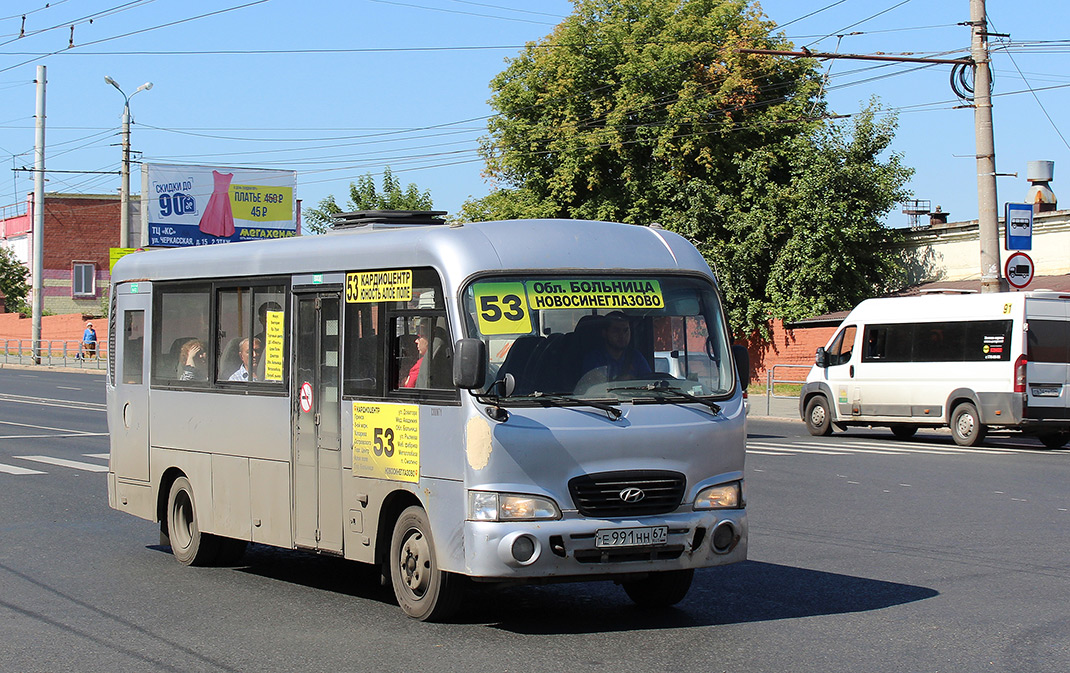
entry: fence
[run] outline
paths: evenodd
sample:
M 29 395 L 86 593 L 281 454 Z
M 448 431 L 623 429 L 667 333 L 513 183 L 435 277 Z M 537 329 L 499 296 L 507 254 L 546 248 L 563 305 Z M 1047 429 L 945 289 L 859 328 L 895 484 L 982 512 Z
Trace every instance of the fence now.
M 811 369 L 810 365 L 775 364 L 767 372 L 766 395 L 766 413 L 771 415 L 772 398 L 785 399 L 797 398 L 805 381 L 806 376 Z M 784 370 L 797 370 L 793 372 L 784 373 L 780 376 L 787 376 L 791 374 L 799 374 L 801 369 L 801 377 L 797 375 L 790 378 L 777 378 L 777 369 Z M 777 394 L 776 388 L 778 384 L 793 392 L 793 394 Z
M 107 343 L 98 341 L 95 353 L 91 358 L 82 348 L 82 343 L 77 340 L 42 340 L 38 342 L 40 349 L 40 362 L 36 361 L 34 353 L 34 341 L 30 339 L 6 339 L 1 341 L 0 355 L 3 363 L 33 365 L 58 366 L 87 369 L 106 370 L 108 359 Z

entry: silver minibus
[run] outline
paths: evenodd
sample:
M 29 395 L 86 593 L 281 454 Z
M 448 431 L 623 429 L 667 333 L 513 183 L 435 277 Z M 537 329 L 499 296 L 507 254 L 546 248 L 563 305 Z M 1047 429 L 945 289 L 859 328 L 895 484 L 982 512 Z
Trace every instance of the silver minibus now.
M 423 620 L 441 620 L 453 613 L 470 582 L 616 581 L 639 606 L 669 606 L 685 597 L 696 569 L 743 561 L 748 548 L 744 485 L 746 351 L 732 346 L 715 278 L 700 253 L 682 237 L 659 228 L 569 219 L 446 224 L 429 213 L 372 212 L 344 215 L 327 235 L 136 253 L 120 259 L 113 272 L 108 399 L 111 452 L 108 491 L 111 507 L 160 524 L 161 536 L 182 564 L 234 564 L 250 543 L 335 555 L 379 567 L 406 615 Z M 686 375 L 656 371 L 653 354 L 676 351 L 695 361 Z

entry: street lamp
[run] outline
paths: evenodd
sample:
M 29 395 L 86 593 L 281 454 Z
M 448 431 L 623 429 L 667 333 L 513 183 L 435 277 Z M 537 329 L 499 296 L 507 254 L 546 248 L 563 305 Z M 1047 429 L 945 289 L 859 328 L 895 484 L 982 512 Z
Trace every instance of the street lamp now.
M 130 106 L 130 99 L 139 92 L 151 89 L 153 85 L 150 81 L 138 87 L 134 92 L 127 96 L 118 83 L 109 76 L 105 76 L 105 81 L 117 89 L 124 98 L 124 110 L 122 118 L 122 149 L 121 182 L 120 247 L 129 247 L 129 210 L 130 188 L 130 125 L 131 121 Z

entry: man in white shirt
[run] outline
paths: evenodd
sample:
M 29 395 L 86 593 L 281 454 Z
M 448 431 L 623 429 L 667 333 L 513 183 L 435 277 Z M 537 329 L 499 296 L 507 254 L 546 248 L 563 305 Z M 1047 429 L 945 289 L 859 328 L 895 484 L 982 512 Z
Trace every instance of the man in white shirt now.
M 242 363 L 239 367 L 229 378 L 230 381 L 256 381 L 255 366 L 260 357 L 262 345 L 260 339 L 245 337 L 239 343 L 239 350 L 240 358 Z M 250 349 L 250 342 L 252 346 Z

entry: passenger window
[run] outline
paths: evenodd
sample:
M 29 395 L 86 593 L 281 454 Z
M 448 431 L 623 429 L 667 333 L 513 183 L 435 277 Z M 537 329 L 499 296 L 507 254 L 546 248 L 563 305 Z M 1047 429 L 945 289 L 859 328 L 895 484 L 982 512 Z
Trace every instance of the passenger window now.
M 347 303 L 345 307 L 345 340 L 343 394 L 350 395 L 373 396 L 378 395 L 382 355 L 385 346 L 380 337 L 380 328 L 379 319 L 381 312 L 377 304 Z
M 285 332 L 285 288 L 280 286 L 230 288 L 219 290 L 217 297 L 217 339 L 216 380 L 230 382 L 281 383 L 283 379 Z
M 210 303 L 210 290 L 208 286 L 164 290 L 159 293 L 154 311 L 156 328 L 153 339 L 152 375 L 155 383 L 171 385 L 205 384 L 209 381 L 208 343 Z
M 445 318 L 427 315 L 395 318 L 394 341 L 392 349 L 397 388 L 436 389 L 444 390 L 452 388 L 452 346 Z

